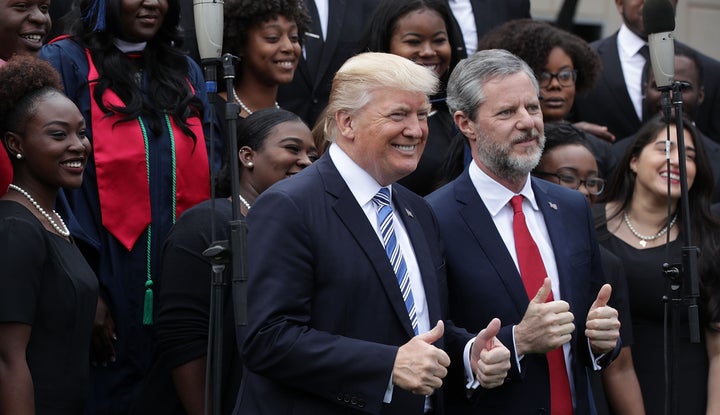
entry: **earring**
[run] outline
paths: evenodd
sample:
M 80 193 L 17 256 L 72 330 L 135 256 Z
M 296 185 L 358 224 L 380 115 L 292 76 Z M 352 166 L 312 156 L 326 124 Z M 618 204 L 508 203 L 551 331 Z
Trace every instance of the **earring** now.
M 17 153 L 16 156 L 17 159 L 19 160 L 23 158 L 22 154 L 21 153 Z
M 251 161 L 250 160 L 247 164 L 248 169 L 249 168 L 253 168 L 254 167 L 254 163 Z

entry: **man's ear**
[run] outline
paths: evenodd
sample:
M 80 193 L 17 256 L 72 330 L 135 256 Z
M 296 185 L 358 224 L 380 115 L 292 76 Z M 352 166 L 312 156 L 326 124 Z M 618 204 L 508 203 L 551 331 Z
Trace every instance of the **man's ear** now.
M 453 115 L 454 121 L 459 130 L 470 140 L 473 141 L 477 138 L 476 129 L 475 123 L 462 111 L 456 111 Z
M 341 136 L 352 141 L 355 137 L 355 133 L 353 119 L 353 115 L 348 112 L 344 110 L 335 112 L 335 119 L 338 130 Z
M 21 136 L 17 134 L 12 132 L 6 132 L 3 138 L 6 146 L 10 153 L 10 156 L 14 158 L 16 154 L 23 154 L 22 145 L 22 141 Z

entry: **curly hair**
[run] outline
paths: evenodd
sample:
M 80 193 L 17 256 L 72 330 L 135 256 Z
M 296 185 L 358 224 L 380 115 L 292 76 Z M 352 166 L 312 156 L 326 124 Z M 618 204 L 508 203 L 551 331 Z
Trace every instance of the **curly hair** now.
M 16 55 L 0 68 L 0 113 L 0 134 L 4 135 L 7 131 L 20 132 L 21 127 L 26 121 L 37 109 L 36 104 L 40 98 L 50 93 L 62 93 L 62 84 L 58 74 L 49 63 L 33 56 Z
M 505 49 L 523 59 L 533 70 L 537 74 L 543 71 L 547 64 L 550 53 L 555 47 L 559 47 L 569 55 L 578 74 L 575 91 L 579 94 L 589 91 L 593 86 L 602 68 L 601 62 L 598 56 L 582 38 L 544 22 L 528 19 L 518 19 L 507 22 L 493 29 L 480 39 L 477 50 L 492 49 Z
M 122 33 L 119 21 L 121 0 L 76 0 L 69 18 L 72 22 L 70 33 L 82 46 L 88 48 L 100 75 L 100 78 L 93 97 L 101 109 L 107 113 L 115 111 L 123 114 L 123 121 L 133 120 L 141 116 L 147 119 L 153 130 L 159 130 L 162 123 L 162 114 L 168 113 L 185 133 L 196 139 L 187 124 L 187 119 L 194 116 L 202 117 L 202 102 L 196 97 L 187 81 L 187 75 L 190 69 L 189 60 L 178 46 L 182 44 L 182 36 L 179 28 L 180 14 L 180 0 L 168 0 L 168 8 L 161 27 L 153 38 L 149 40 L 143 54 L 144 68 L 147 72 L 148 88 L 145 95 L 135 79 L 135 66 L 129 57 L 113 45 L 113 39 Z M 101 98 L 107 89 L 112 89 L 121 99 L 126 106 L 107 108 Z M 103 11 L 97 10 L 103 2 L 106 6 Z
M 275 18 L 280 14 L 297 25 L 300 44 L 303 44 L 305 33 L 309 30 L 310 22 L 310 17 L 307 9 L 301 0 L 224 0 L 224 19 L 223 52 L 235 54 L 245 49 L 248 39 L 248 29 L 255 25 Z

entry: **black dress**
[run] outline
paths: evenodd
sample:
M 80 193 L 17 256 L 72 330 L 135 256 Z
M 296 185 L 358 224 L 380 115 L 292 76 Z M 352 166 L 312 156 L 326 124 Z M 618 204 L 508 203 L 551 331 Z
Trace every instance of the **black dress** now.
M 93 272 L 74 243 L 46 230 L 37 218 L 21 204 L 11 201 L 0 201 L 0 322 L 17 322 L 33 326 L 25 356 L 33 381 L 36 414 L 71 415 L 81 414 L 88 398 L 89 382 L 89 348 L 97 301 L 98 282 Z
M 662 299 L 666 294 L 666 281 L 662 271 L 662 264 L 666 262 L 673 264 L 681 262 L 681 250 L 683 242 L 680 236 L 669 244 L 669 258 L 666 258 L 666 245 L 645 249 L 637 249 L 611 234 L 605 226 L 598 230 L 598 236 L 601 244 L 621 259 L 624 265 L 628 284 L 634 343 L 632 347 L 633 361 L 642 392 L 646 414 L 663 414 L 665 406 L 664 319 L 665 304 Z M 669 354 L 672 358 L 675 368 L 672 378 L 672 383 L 677 389 L 677 412 L 684 415 L 705 414 L 707 397 L 708 358 L 703 338 L 700 344 L 692 344 L 689 340 L 689 330 L 686 306 L 671 307 L 670 320 L 676 321 L 676 330 L 668 330 L 668 339 L 674 340 Z M 705 325 L 701 321 L 701 334 Z
M 172 228 L 164 245 L 161 275 L 157 280 L 158 284 L 157 316 L 155 324 L 157 343 L 151 368 L 137 400 L 130 413 L 134 415 L 151 414 L 181 415 L 186 413 L 172 381 L 172 370 L 183 364 L 207 356 L 209 320 L 211 308 L 211 263 L 201 254 L 212 243 L 210 222 L 211 202 L 205 201 L 186 211 Z M 224 317 L 222 328 L 223 365 L 222 370 L 222 414 L 229 414 L 233 410 L 242 372 L 242 366 L 237 348 L 231 291 L 229 286 L 224 289 Z M 227 199 L 216 199 L 214 218 L 217 240 L 227 240 L 229 236 L 229 223 L 232 217 L 231 202 Z M 230 275 L 231 269 L 228 265 L 226 277 Z

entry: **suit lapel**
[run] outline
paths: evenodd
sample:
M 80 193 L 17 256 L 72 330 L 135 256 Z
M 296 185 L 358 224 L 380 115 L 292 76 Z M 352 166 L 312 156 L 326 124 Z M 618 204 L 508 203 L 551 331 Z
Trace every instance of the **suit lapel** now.
M 570 304 L 575 304 L 572 297 L 573 293 L 567 288 L 571 286 L 569 278 L 572 278 L 572 272 L 569 267 L 569 263 L 568 259 L 570 256 L 569 250 L 570 244 L 569 236 L 575 234 L 575 231 L 568 229 L 563 219 L 563 215 L 567 214 L 568 207 L 547 191 L 547 184 L 532 178 L 533 191 L 539 208 L 542 213 L 551 242 L 557 268 L 560 287 L 560 293 L 562 300 L 566 301 Z
M 605 78 L 608 91 L 615 103 L 618 114 L 626 114 L 626 121 L 634 125 L 639 125 L 640 121 L 637 116 L 626 86 L 619 56 L 619 52 L 617 42 L 617 31 L 614 36 L 602 43 L 598 49 L 598 53 L 603 61 L 608 63 L 603 68 L 601 76 Z
M 324 180 L 326 195 L 331 198 L 330 203 L 340 220 L 349 231 L 361 249 L 367 257 L 370 265 L 374 270 L 397 316 L 410 337 L 415 335 L 398 285 L 397 278 L 394 272 L 380 240 L 367 219 L 365 214 L 352 193 L 340 175 L 329 156 L 325 156 L 316 162 L 319 171 Z
M 523 315 L 527 307 L 529 300 L 517 268 L 498 231 L 487 208 L 477 192 L 470 179 L 468 171 L 466 168 L 456 185 L 455 193 L 456 199 L 460 206 L 460 213 L 478 245 L 488 259 L 499 278 L 505 286 L 508 294 L 513 300 L 519 314 Z

